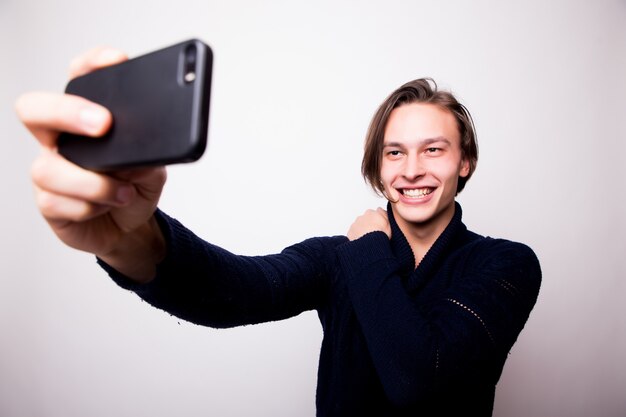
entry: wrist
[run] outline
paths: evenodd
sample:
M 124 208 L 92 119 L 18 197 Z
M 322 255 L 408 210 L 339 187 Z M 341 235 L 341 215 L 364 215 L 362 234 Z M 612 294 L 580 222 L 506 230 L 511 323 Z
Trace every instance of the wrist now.
M 156 273 L 156 266 L 165 258 L 166 252 L 166 246 L 165 239 L 157 221 L 153 215 L 146 223 L 121 237 L 114 249 L 107 253 L 102 255 L 98 255 L 99 258 L 110 266 L 137 283 L 146 283 L 152 280 Z

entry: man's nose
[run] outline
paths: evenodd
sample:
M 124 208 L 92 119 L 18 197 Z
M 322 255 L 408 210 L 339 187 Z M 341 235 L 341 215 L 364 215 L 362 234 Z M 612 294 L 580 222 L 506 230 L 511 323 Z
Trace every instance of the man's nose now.
M 424 166 L 422 162 L 417 155 L 408 155 L 408 156 L 404 165 L 404 169 L 403 176 L 409 180 L 414 180 L 424 175 L 425 174 L 425 170 Z

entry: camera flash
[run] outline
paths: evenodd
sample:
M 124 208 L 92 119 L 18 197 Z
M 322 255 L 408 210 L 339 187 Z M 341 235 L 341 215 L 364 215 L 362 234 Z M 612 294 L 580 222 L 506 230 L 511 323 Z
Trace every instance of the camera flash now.
M 194 81 L 196 77 L 196 76 L 195 72 L 187 72 L 184 77 L 185 81 L 189 83 Z

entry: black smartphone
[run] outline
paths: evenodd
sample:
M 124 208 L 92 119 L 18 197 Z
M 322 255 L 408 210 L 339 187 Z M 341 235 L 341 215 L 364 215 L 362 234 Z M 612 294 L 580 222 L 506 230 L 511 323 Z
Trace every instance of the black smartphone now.
M 129 60 L 119 64 L 103 68 L 71 80 L 66 87 L 66 93 L 82 96 L 109 109 L 113 117 L 113 125 L 105 136 L 98 138 L 90 138 L 62 132 L 58 140 L 58 152 L 69 160 L 88 169 L 102 171 L 196 161 L 206 149 L 212 70 L 212 51 L 206 44 L 194 38 Z

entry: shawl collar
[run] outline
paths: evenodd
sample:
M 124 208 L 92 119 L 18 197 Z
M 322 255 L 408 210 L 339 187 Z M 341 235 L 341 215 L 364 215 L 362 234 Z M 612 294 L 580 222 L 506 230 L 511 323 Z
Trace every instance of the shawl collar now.
M 406 280 L 406 286 L 408 291 L 414 291 L 420 289 L 434 273 L 447 256 L 452 250 L 457 237 L 462 235 L 466 231 L 466 227 L 462 222 L 462 210 L 459 203 L 455 201 L 455 211 L 453 217 L 448 225 L 427 252 L 417 268 L 414 268 L 415 262 L 415 258 L 411 248 L 405 236 L 400 229 L 394 217 L 390 202 L 388 203 L 387 210 L 389 221 L 391 226 L 392 234 L 390 241 L 392 251 L 396 257 L 400 266 L 399 271 L 399 275 Z

